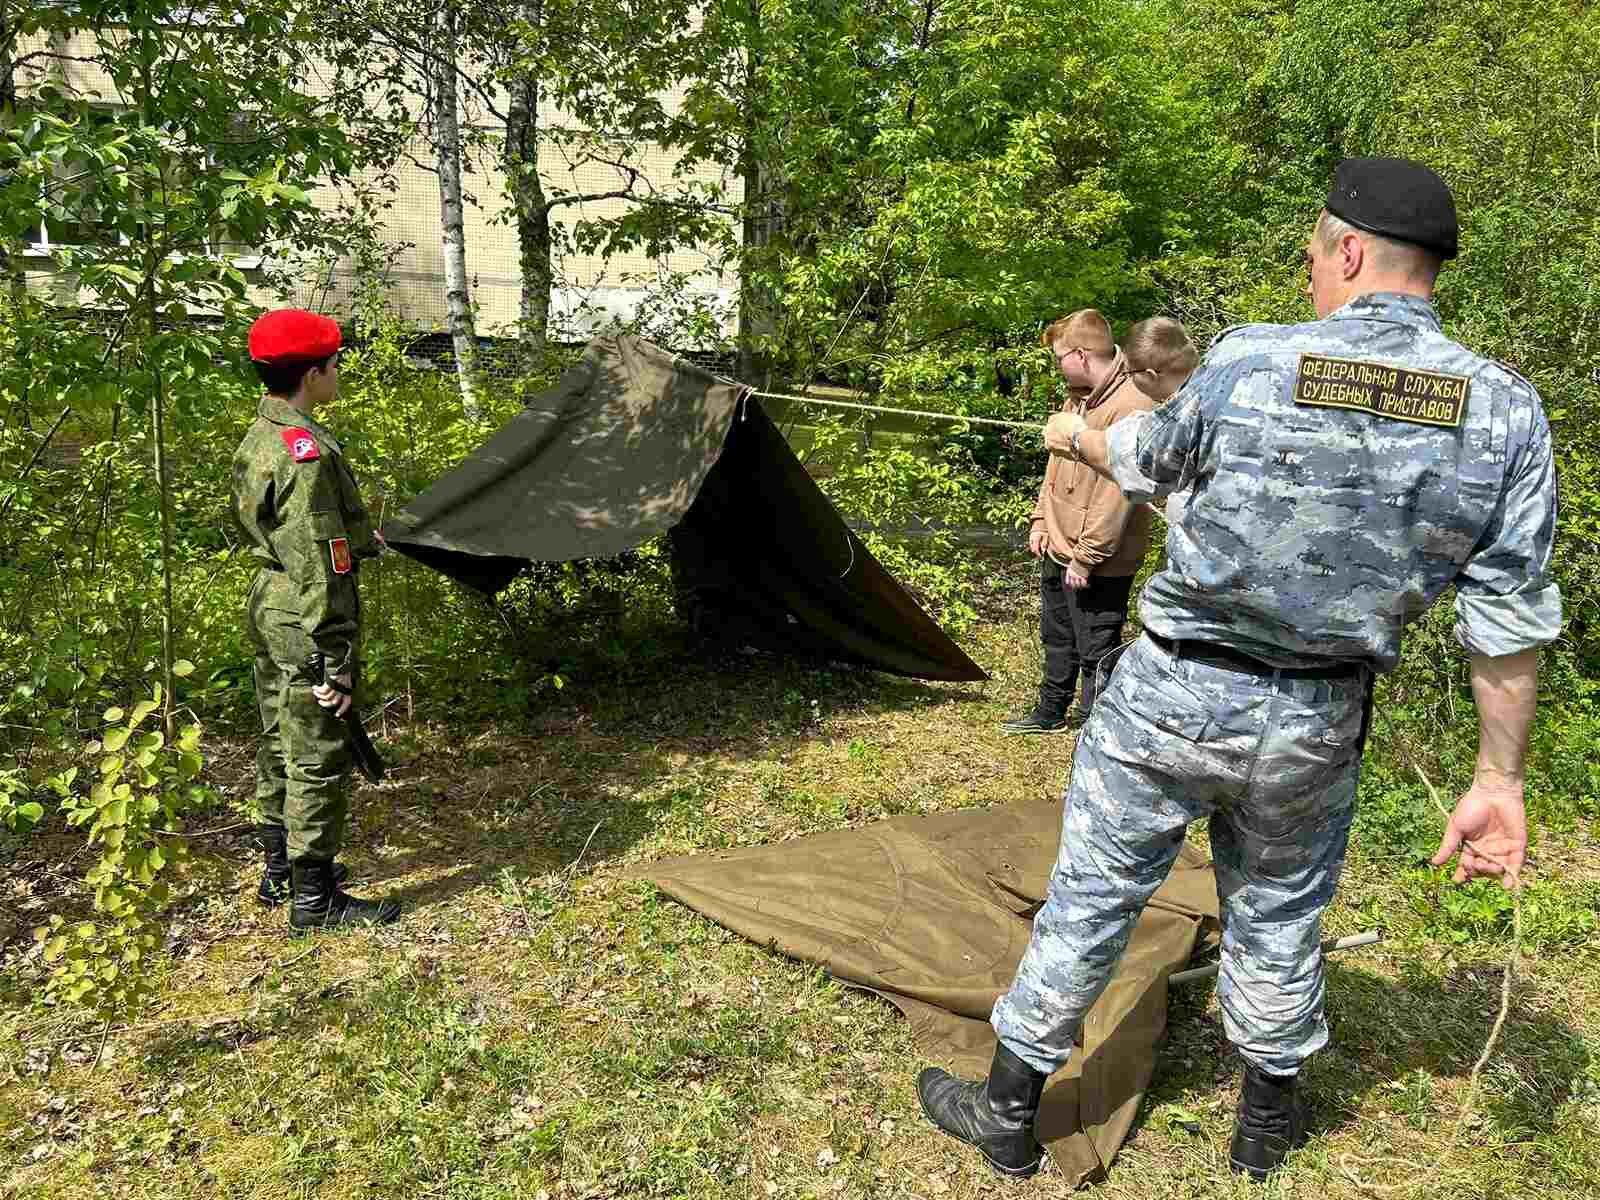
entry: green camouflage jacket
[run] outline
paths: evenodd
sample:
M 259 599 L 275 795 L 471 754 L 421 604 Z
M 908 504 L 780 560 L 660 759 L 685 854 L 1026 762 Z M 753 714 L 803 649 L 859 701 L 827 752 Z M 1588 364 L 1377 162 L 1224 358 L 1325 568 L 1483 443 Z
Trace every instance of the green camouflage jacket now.
M 340 674 L 353 667 L 357 653 L 359 608 L 356 579 L 359 562 L 380 553 L 372 525 L 337 439 L 309 415 L 270 395 L 262 398 L 256 418 L 237 449 L 231 466 L 234 512 L 251 551 L 265 568 L 282 572 L 295 599 L 303 627 L 325 659 L 328 675 Z

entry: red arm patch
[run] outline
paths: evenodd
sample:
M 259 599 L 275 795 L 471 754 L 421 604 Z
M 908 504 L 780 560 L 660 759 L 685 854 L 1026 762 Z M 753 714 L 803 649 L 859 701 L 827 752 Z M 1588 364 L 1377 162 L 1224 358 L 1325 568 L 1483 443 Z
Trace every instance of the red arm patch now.
M 350 573 L 353 567 L 353 559 L 347 538 L 342 537 L 330 539 L 329 546 L 331 565 L 335 574 L 342 575 Z
M 296 462 L 314 461 L 320 458 L 320 449 L 313 435 L 306 429 L 299 427 L 288 427 L 280 430 L 280 435 L 292 459 Z

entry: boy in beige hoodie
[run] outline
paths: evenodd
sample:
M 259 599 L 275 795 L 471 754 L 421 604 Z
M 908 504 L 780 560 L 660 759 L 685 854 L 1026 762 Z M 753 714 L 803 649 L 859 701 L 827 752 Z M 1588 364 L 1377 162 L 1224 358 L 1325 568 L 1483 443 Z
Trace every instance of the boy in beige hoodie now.
M 1003 723 L 1005 733 L 1048 734 L 1074 729 L 1090 713 L 1101 680 L 1100 661 L 1117 643 L 1126 617 L 1133 579 L 1149 545 L 1152 514 L 1147 505 L 1131 505 L 1114 484 L 1083 466 L 1055 455 L 1049 461 L 1032 520 L 1028 549 L 1041 563 L 1041 634 L 1045 664 L 1037 704 L 1031 712 Z M 1045 329 L 1041 340 L 1052 352 L 1069 391 L 1067 408 L 1082 415 L 1092 428 L 1106 428 L 1130 413 L 1151 410 L 1156 403 L 1136 385 L 1127 357 L 1114 341 L 1109 323 L 1097 310 L 1084 309 L 1057 320 Z M 1069 714 L 1082 677 L 1082 699 Z

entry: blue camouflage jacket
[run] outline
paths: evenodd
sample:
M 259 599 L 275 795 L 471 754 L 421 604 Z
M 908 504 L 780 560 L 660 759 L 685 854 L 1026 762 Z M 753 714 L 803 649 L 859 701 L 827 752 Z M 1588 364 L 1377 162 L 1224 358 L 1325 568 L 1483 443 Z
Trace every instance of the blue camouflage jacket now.
M 1186 501 L 1166 540 L 1167 564 L 1143 592 L 1140 613 L 1146 627 L 1169 638 L 1220 643 L 1275 665 L 1296 667 L 1355 660 L 1385 672 L 1398 662 L 1403 626 L 1421 615 L 1448 585 L 1456 585 L 1457 638 L 1468 651 L 1496 657 L 1547 644 L 1560 633 L 1562 602 L 1549 572 L 1557 507 L 1551 433 L 1537 391 L 1517 373 L 1444 337 L 1434 306 L 1418 297 L 1384 292 L 1360 297 L 1323 319 L 1303 324 L 1242 326 L 1219 337 L 1185 387 L 1161 409 L 1122 420 L 1107 434 L 1111 473 L 1131 500 L 1148 500 L 1186 489 Z

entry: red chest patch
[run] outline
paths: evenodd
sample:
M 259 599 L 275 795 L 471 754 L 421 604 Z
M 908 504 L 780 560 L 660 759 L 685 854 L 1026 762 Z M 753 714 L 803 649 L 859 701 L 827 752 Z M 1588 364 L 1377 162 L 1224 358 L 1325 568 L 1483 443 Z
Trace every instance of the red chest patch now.
M 320 458 L 320 449 L 313 435 L 306 429 L 299 427 L 289 427 L 281 430 L 280 435 L 292 459 L 297 462 L 313 461 Z
M 351 573 L 353 562 L 347 538 L 339 537 L 330 540 L 329 546 L 331 565 L 335 574 L 341 575 Z

